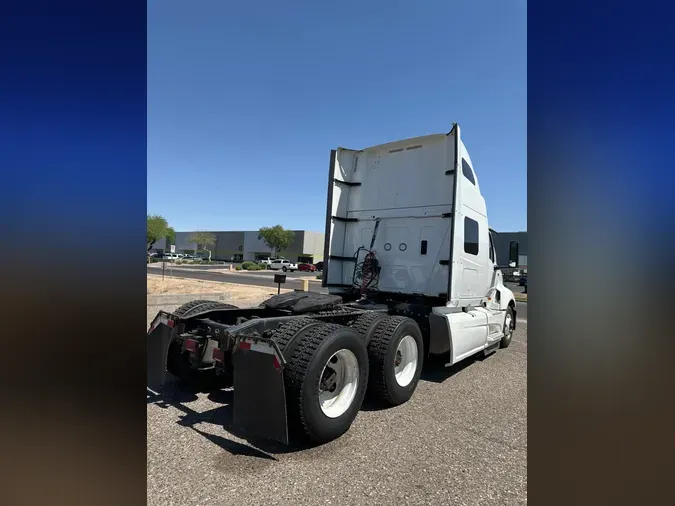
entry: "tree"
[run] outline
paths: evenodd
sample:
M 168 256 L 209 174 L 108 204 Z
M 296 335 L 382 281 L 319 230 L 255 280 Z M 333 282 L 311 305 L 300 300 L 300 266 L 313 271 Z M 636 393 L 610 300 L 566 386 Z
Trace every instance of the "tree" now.
M 173 228 L 169 226 L 167 220 L 163 217 L 159 215 L 147 215 L 147 252 L 151 249 L 158 240 L 165 239 L 172 244 L 175 240 L 175 232 Z
M 187 238 L 190 243 L 196 243 L 198 249 L 202 249 L 208 252 L 209 254 L 208 260 L 211 261 L 211 251 L 210 247 L 216 244 L 216 237 L 214 233 L 202 231 L 200 232 L 196 232 L 192 234 Z
M 289 247 L 295 237 L 295 233 L 291 230 L 286 230 L 280 224 L 272 227 L 262 227 L 259 231 L 258 239 L 262 239 L 271 250 L 272 257 L 276 256 L 277 253 Z

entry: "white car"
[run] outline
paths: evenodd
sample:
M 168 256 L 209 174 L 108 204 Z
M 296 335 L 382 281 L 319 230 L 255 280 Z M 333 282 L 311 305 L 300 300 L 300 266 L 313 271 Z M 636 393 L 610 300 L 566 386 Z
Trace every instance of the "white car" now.
M 272 262 L 268 264 L 267 269 L 276 270 L 288 271 L 295 272 L 298 268 L 297 264 L 293 263 L 286 259 L 277 259 L 272 261 Z
M 283 257 L 281 257 L 275 258 L 268 257 L 255 261 L 260 265 L 269 266 L 273 261 L 278 260 L 287 260 Z

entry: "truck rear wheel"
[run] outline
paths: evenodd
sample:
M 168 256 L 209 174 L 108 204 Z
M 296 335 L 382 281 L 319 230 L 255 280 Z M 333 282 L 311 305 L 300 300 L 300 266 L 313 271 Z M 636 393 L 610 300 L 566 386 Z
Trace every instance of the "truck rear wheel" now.
M 185 318 L 190 316 L 191 313 L 196 313 L 216 309 L 239 309 L 237 306 L 209 300 L 193 300 L 178 307 L 172 314 Z
M 350 427 L 356 417 L 364 399 L 367 385 L 369 368 L 368 355 L 363 341 L 359 335 L 350 328 L 335 324 L 321 324 L 303 329 L 296 338 L 295 349 L 286 367 L 285 374 L 289 428 L 296 436 L 307 437 L 315 442 L 325 443 L 335 439 L 345 433 Z
M 375 331 L 382 321 L 388 318 L 388 313 L 371 311 L 366 313 L 361 316 L 349 326 L 364 338 L 364 343 L 367 347 L 370 342 Z
M 410 318 L 399 316 L 390 316 L 385 320 L 379 323 L 368 346 L 370 366 L 369 393 L 376 399 L 392 406 L 403 404 L 410 399 L 414 392 L 420 377 L 423 364 L 423 354 L 424 348 L 422 335 L 418 324 Z

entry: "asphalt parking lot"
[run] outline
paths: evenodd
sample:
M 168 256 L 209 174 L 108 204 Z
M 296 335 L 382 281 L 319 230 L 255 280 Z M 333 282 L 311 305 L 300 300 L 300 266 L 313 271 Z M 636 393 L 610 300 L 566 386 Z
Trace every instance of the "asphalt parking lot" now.
M 481 359 L 470 359 L 447 369 L 440 363 L 427 363 L 415 394 L 409 402 L 396 408 L 381 409 L 367 400 L 352 427 L 344 436 L 326 445 L 311 448 L 285 447 L 272 443 L 250 442 L 231 432 L 232 412 L 232 392 L 227 390 L 195 394 L 173 386 L 158 395 L 149 394 L 147 409 L 147 478 L 148 504 L 204 505 L 209 504 L 462 504 L 525 504 L 527 500 L 527 399 L 526 382 L 527 360 L 527 324 L 519 322 L 510 347 Z

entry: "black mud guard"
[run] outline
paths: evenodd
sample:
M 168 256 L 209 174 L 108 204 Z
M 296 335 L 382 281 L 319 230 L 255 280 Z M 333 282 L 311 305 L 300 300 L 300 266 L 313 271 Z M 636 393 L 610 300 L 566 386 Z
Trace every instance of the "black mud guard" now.
M 155 318 L 146 338 L 146 383 L 149 388 L 160 388 L 165 385 L 168 379 L 173 376 L 167 370 L 167 360 L 169 347 L 175 331 L 173 325 L 174 321 L 167 314 L 161 313 Z
M 273 440 L 286 445 L 289 443 L 283 370 L 274 354 L 248 349 L 238 348 L 232 355 L 234 378 L 234 405 L 233 422 L 235 427 L 252 436 Z

